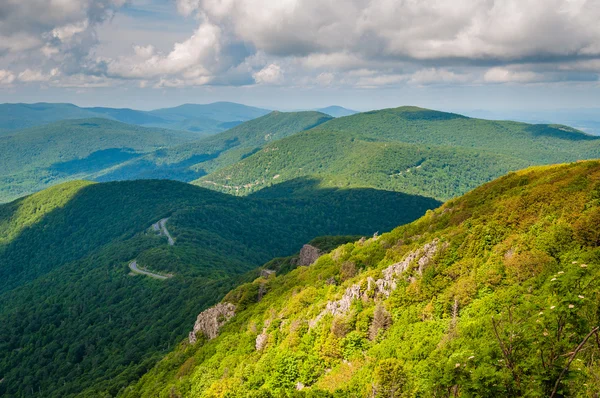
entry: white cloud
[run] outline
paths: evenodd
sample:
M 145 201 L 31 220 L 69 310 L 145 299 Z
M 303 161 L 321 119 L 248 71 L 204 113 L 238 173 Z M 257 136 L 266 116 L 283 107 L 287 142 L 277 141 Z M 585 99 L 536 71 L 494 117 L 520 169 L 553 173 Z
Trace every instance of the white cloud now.
M 465 83 L 472 79 L 472 77 L 466 74 L 458 74 L 452 71 L 446 69 L 428 68 L 426 69 L 422 69 L 412 74 L 408 82 L 412 84 L 422 85 L 435 84 L 460 83 Z
M 123 44 L 119 51 L 104 53 L 103 59 L 93 53 L 98 43 L 96 28 L 114 14 L 127 0 L 2 0 L 0 4 L 0 66 L 15 76 L 12 82 L 43 82 L 53 68 L 61 72 L 52 78 L 73 82 L 79 79 L 68 79 L 70 75 L 90 76 L 92 84 L 99 84 L 91 76 L 113 82 L 131 80 L 149 87 L 178 87 L 189 85 L 291 84 L 352 85 L 366 87 L 405 84 L 523 83 L 568 80 L 591 80 L 600 73 L 595 66 L 600 59 L 600 0 L 327 0 L 175 0 L 177 10 L 198 27 L 186 38 L 177 37 L 171 47 L 164 38 L 161 43 L 140 42 L 125 52 Z M 24 73 L 32 65 L 39 65 L 39 76 L 35 80 L 31 71 Z
M 511 69 L 500 67 L 490 68 L 485 74 L 484 77 L 484 81 L 492 83 L 529 83 L 543 81 L 544 79 L 544 75 L 530 71 L 511 70 Z
M 284 78 L 282 69 L 279 65 L 275 64 L 271 64 L 257 72 L 253 74 L 253 78 L 257 84 L 278 84 L 282 83 Z
M 324 72 L 320 74 L 319 74 L 316 79 L 317 83 L 322 86 L 328 86 L 332 84 L 334 82 L 335 76 L 333 73 Z
M 139 46 L 134 49 L 135 57 L 117 59 L 108 62 L 108 75 L 115 77 L 145 79 L 160 78 L 159 86 L 177 86 L 184 85 L 186 80 L 191 84 L 202 85 L 208 83 L 213 76 L 212 68 L 217 64 L 220 51 L 220 29 L 214 25 L 203 22 L 189 39 L 175 44 L 173 50 L 167 54 L 157 54 L 152 46 L 143 47 Z
M 13 73 L 7 70 L 1 69 L 0 70 L 0 85 L 10 85 L 15 79 L 15 77 Z

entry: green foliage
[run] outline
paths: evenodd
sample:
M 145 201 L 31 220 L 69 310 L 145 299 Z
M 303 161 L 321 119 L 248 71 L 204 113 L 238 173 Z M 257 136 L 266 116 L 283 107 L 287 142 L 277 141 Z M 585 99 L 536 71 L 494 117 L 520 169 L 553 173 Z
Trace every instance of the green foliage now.
M 92 178 L 101 171 L 160 148 L 179 144 L 197 139 L 197 134 L 188 132 L 149 128 L 125 124 L 105 119 L 83 119 L 62 121 L 42 126 L 12 132 L 1 137 L 0 144 L 0 203 L 44 188 L 50 185 L 69 180 L 85 178 Z
M 376 387 L 375 391 L 377 397 L 390 398 L 400 397 L 402 395 L 402 391 L 406 383 L 407 376 L 400 361 L 393 358 L 381 360 L 374 372 L 374 377 L 376 381 Z
M 460 195 L 508 172 L 532 165 L 566 162 L 600 157 L 600 139 L 564 126 L 539 125 L 502 121 L 491 121 L 411 107 L 404 107 L 363 113 L 332 120 L 306 132 L 299 133 L 269 144 L 264 149 L 237 163 L 221 169 L 199 179 L 195 183 L 205 187 L 235 194 L 248 194 L 269 186 L 301 177 L 310 177 L 320 180 L 321 186 L 350 187 L 369 187 L 418 194 L 445 200 Z
M 358 236 L 368 235 L 414 219 L 439 203 L 430 199 L 373 190 L 317 190 L 307 198 L 239 198 L 173 181 L 146 180 L 98 184 L 78 181 L 59 185 L 0 207 L 0 381 L 0 396 L 31 396 L 31 391 L 46 397 L 85 396 L 114 396 L 152 367 L 158 359 L 175 347 L 189 332 L 198 313 L 218 301 L 235 286 L 256 279 L 254 269 L 275 257 L 289 256 L 310 241 L 327 251 Z M 240 308 L 252 308 L 258 301 L 259 284 L 248 284 L 230 294 Z M 201 359 L 191 359 L 185 350 L 168 368 L 182 379 L 190 378 Z M 134 259 L 145 269 L 175 276 L 163 281 L 131 274 L 127 264 Z M 166 239 L 153 231 L 150 225 L 167 216 L 167 228 L 175 239 L 175 246 L 169 246 Z M 297 374 L 307 380 L 315 377 L 298 363 Z M 253 341 L 245 338 L 244 351 L 254 346 Z M 349 237 L 331 237 L 340 234 L 353 234 Z M 312 298 L 307 296 L 301 305 L 306 305 Z M 288 272 L 296 266 L 288 262 Z M 298 324 L 297 333 L 305 327 Z
M 138 159 L 123 164 L 100 177 L 100 181 L 141 178 L 165 178 L 186 181 L 191 181 L 207 173 L 232 164 L 251 155 L 267 144 L 271 142 L 304 130 L 310 129 L 331 119 L 330 117 L 318 112 L 273 112 L 256 119 L 238 125 L 227 131 L 189 143 L 157 151 Z
M 536 167 L 508 175 L 449 202 L 412 223 L 376 237 L 342 245 L 321 258 L 310 267 L 299 267 L 286 274 L 250 282 L 267 287 L 262 299 L 246 306 L 229 321 L 216 339 L 173 351 L 137 383 L 123 391 L 124 397 L 155 397 L 175 387 L 182 396 L 251 396 L 256 391 L 274 396 L 324 396 L 335 397 L 464 396 L 589 397 L 599 393 L 598 304 L 600 288 L 600 256 L 591 214 L 599 205 L 595 188 L 600 181 L 600 162 L 595 161 L 548 167 Z M 373 288 L 386 269 L 433 242 L 437 242 L 437 252 L 423 261 L 417 256 L 395 279 L 396 288 L 388 295 Z M 183 352 L 195 360 L 189 375 L 177 379 L 169 368 Z M 269 343 L 257 351 L 253 342 L 264 330 Z M 346 295 L 354 298 L 344 310 L 335 303 Z M 250 289 L 246 283 L 229 294 Z M 348 272 L 350 262 L 356 264 L 355 275 Z M 322 311 L 337 307 L 336 313 Z

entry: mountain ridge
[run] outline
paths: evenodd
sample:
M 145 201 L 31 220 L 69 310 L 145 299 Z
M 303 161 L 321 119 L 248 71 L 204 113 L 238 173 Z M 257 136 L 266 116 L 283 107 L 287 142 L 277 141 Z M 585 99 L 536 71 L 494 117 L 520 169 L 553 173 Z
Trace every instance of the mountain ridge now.
M 594 376 L 599 349 L 591 339 L 600 337 L 597 308 L 600 268 L 596 222 L 600 207 L 600 161 L 584 161 L 575 163 L 533 167 L 507 174 L 441 206 L 418 220 L 387 233 L 343 245 L 320 257 L 313 265 L 300 267 L 282 275 L 266 274 L 229 292 L 222 302 L 235 307 L 235 314 L 220 327 L 217 337 L 205 336 L 203 330 L 195 328 L 197 342 L 183 340 L 161 363 L 120 395 L 126 397 L 146 397 L 164 394 L 205 397 L 230 395 L 265 397 L 287 396 L 298 397 L 431 396 L 593 396 L 600 388 Z

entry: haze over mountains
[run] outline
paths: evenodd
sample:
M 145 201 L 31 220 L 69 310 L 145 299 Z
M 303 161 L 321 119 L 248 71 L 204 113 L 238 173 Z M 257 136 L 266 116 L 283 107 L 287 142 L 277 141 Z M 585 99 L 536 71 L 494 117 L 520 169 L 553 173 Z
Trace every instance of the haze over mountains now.
M 38 103 L 34 104 L 0 104 L 0 130 L 14 130 L 67 119 L 95 118 L 100 117 L 142 126 L 167 128 L 192 131 L 202 135 L 223 131 L 245 121 L 267 114 L 269 110 L 257 108 L 229 102 L 219 102 L 210 104 L 186 104 L 171 108 L 167 108 L 150 111 L 142 111 L 133 109 L 100 107 L 84 108 L 71 104 Z

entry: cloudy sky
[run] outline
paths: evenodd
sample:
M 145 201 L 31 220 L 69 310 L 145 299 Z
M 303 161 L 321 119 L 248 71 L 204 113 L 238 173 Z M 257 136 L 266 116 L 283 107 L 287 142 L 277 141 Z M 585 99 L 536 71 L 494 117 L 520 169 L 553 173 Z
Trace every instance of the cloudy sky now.
M 146 109 L 188 102 L 234 101 L 280 109 L 308 108 L 337 104 L 361 110 L 412 104 L 443 109 L 538 109 L 600 107 L 600 0 L 0 0 L 0 102 L 71 102 L 81 105 L 123 106 Z

